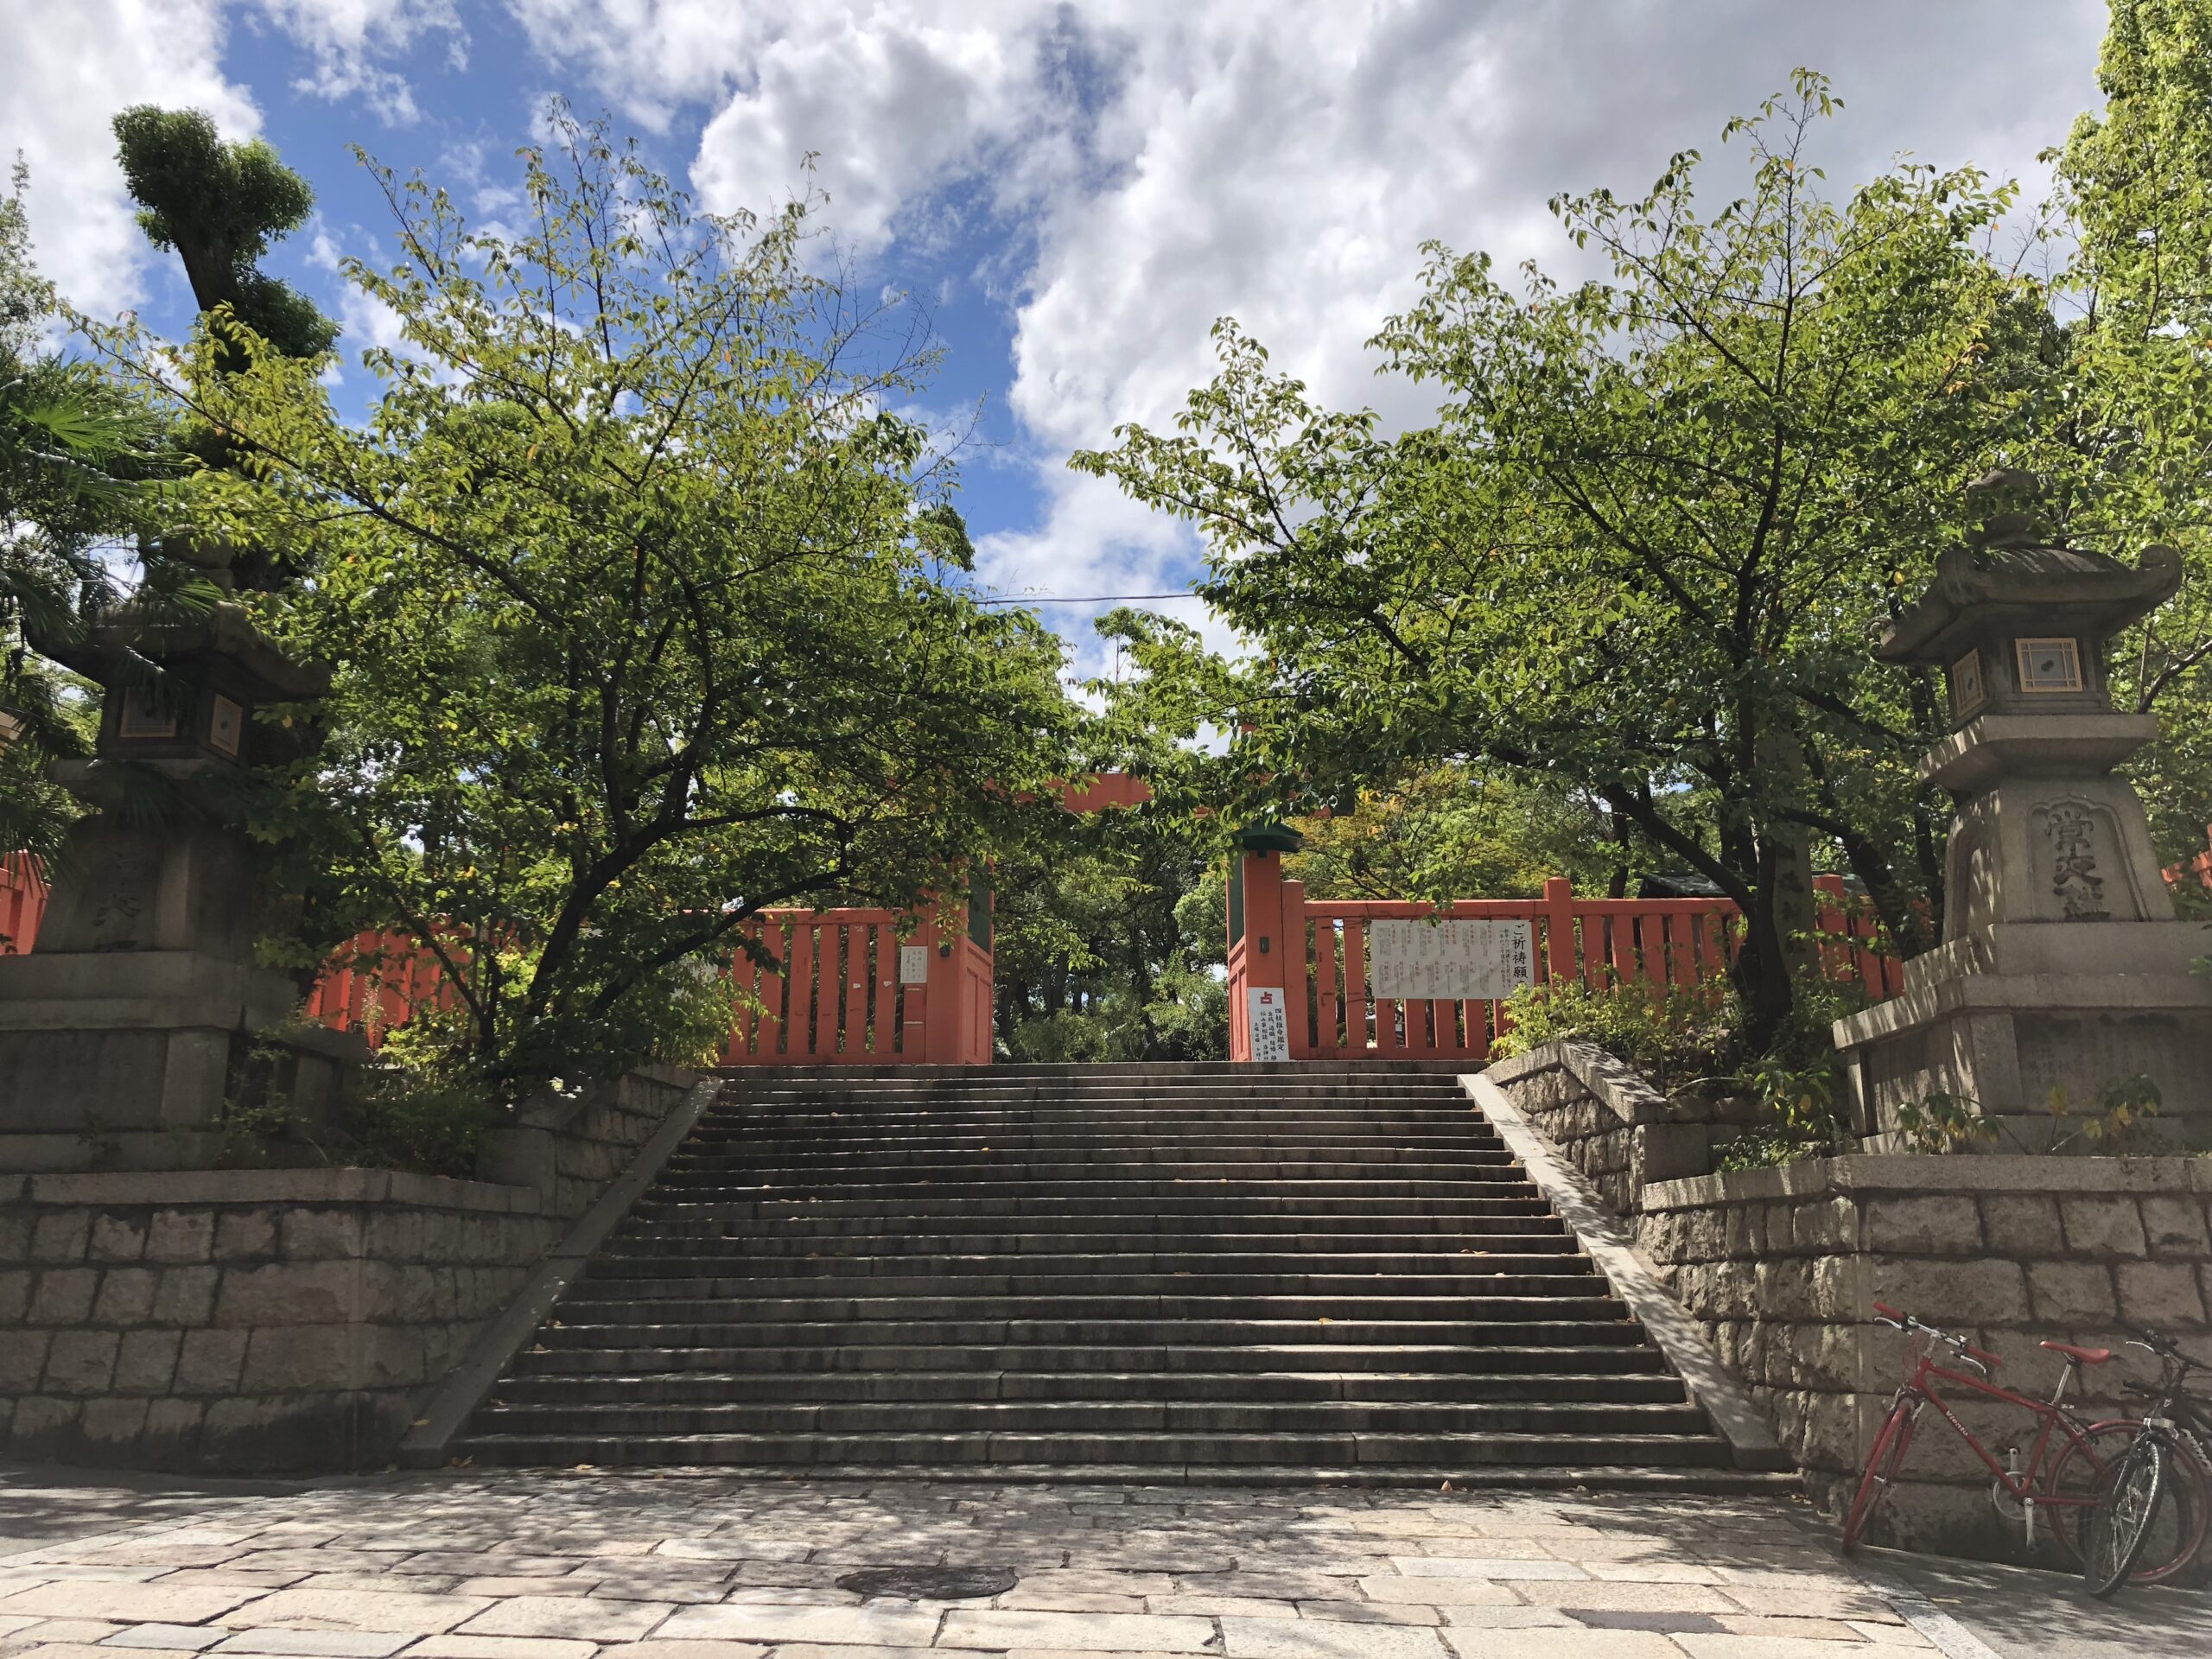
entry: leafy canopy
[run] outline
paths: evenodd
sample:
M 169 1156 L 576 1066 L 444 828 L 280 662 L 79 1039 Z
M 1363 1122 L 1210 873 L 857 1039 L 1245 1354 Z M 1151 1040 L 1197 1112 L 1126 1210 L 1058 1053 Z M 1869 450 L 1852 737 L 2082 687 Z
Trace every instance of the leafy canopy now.
M 225 306 L 276 350 L 296 357 L 315 357 L 329 347 L 338 330 L 302 294 L 257 269 L 272 240 L 304 223 L 313 207 L 313 192 L 264 140 L 224 141 L 209 117 L 196 110 L 168 111 L 151 105 L 134 105 L 116 115 L 112 124 L 127 188 L 140 206 L 137 222 L 156 246 L 180 253 L 200 310 Z
M 894 305 L 860 298 L 815 267 L 804 201 L 764 221 L 705 217 L 627 149 L 556 109 L 550 144 L 523 152 L 524 228 L 513 234 L 468 226 L 444 193 L 379 168 L 403 257 L 389 270 L 352 263 L 348 278 L 399 319 L 405 346 L 362 354 L 383 390 L 365 425 L 339 420 L 311 363 L 240 333 L 244 372 L 207 375 L 221 317 L 182 354 L 118 335 L 116 348 L 216 431 L 242 461 L 195 482 L 200 534 L 289 550 L 306 573 L 296 593 L 252 601 L 294 648 L 338 664 L 323 754 L 266 782 L 257 822 L 284 849 L 315 921 L 288 946 L 303 971 L 355 926 L 395 925 L 445 963 L 454 1001 L 410 1036 L 422 1061 L 510 1091 L 546 1077 L 607 1076 L 645 1058 L 694 1058 L 728 1028 L 729 1000 L 717 976 L 747 919 L 773 905 L 856 900 L 901 905 L 965 889 L 964 867 L 1034 813 L 1046 779 L 1065 773 L 1071 709 L 1058 690 L 1058 645 L 1028 614 L 981 607 L 941 577 L 965 538 L 946 500 L 951 477 L 919 426 L 900 416 L 933 359 Z
M 1958 531 L 1962 486 L 1999 458 L 2033 378 L 2021 369 L 2045 317 L 2037 291 L 1987 257 L 1985 242 L 2012 197 L 1972 172 L 1904 165 L 1838 200 L 1808 162 L 1808 139 L 1834 102 L 1820 77 L 1801 73 L 1794 93 L 1727 130 L 1746 151 L 1743 194 L 1707 213 L 1696 153 L 1679 155 L 1646 197 L 1625 202 L 1602 190 L 1552 203 L 1567 233 L 1608 264 L 1612 277 L 1566 288 L 1531 265 L 1509 287 L 1484 257 L 1431 246 L 1418 302 L 1375 338 L 1381 365 L 1438 389 L 1436 422 L 1393 439 L 1370 412 L 1320 409 L 1230 321 L 1217 326 L 1221 371 L 1166 435 L 1132 426 L 1075 463 L 1200 526 L 1213 564 L 1206 594 L 1256 647 L 1214 718 L 1240 735 L 1234 772 L 1284 810 L 1347 805 L 1362 783 L 1441 762 L 1546 777 L 1601 802 L 1675 867 L 1705 874 L 1745 909 L 1750 934 L 1738 976 L 1755 1039 L 1770 1039 L 1788 1018 L 1814 842 L 1832 843 L 1907 950 L 1929 940 L 1921 906 L 1938 893 L 1945 809 L 1915 782 L 1910 766 L 1940 723 L 1927 677 L 1872 666 L 1866 651 L 1875 625 L 1919 589 L 1935 551 Z

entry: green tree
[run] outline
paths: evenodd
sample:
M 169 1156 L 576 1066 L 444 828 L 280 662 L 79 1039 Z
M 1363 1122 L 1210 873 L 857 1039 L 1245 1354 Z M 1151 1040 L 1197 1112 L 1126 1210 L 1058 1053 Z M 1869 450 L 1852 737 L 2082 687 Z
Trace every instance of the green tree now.
M 61 301 L 34 266 L 23 200 L 24 173 L 18 166 L 12 191 L 0 200 L 0 852 L 28 851 L 50 861 L 62 855 L 78 804 L 46 777 L 50 760 L 87 754 L 99 708 L 95 688 L 54 667 L 37 651 L 78 637 L 86 615 L 120 598 L 112 561 L 121 540 L 148 524 L 159 499 L 151 483 L 167 471 L 163 423 L 111 380 L 52 344 L 67 318 Z M 188 584 L 169 580 L 149 589 L 149 602 L 175 604 L 191 597 Z
M 1546 779 L 1527 779 L 1507 769 L 1479 775 L 1462 763 L 1448 762 L 1410 770 L 1361 789 L 1353 811 L 1300 817 L 1294 824 L 1304 838 L 1303 849 L 1286 860 L 1286 874 L 1303 882 L 1308 897 L 1323 899 L 1431 899 L 1535 896 L 1550 876 L 1567 876 L 1583 893 L 1623 896 L 1643 866 L 1627 819 Z
M 1066 766 L 1071 708 L 1058 690 L 1058 645 L 1032 616 L 981 608 L 941 578 L 957 521 L 941 511 L 950 479 L 918 427 L 897 416 L 933 360 L 896 315 L 813 270 L 803 202 L 766 221 L 702 217 L 627 149 L 555 111 L 553 143 L 525 153 L 526 231 L 514 237 L 467 226 L 445 194 L 376 169 L 393 207 L 400 260 L 390 270 L 351 264 L 347 277 L 401 321 L 406 349 L 364 353 L 383 390 L 364 423 L 335 416 L 315 365 L 234 332 L 237 372 L 207 373 L 219 319 L 184 351 L 116 334 L 113 347 L 240 457 L 194 481 L 197 534 L 288 550 L 307 574 L 296 591 L 248 600 L 294 648 L 338 665 L 323 753 L 261 784 L 256 821 L 283 848 L 319 922 L 289 946 L 302 964 L 359 925 L 397 925 L 442 959 L 454 1002 L 419 1020 L 414 1043 L 434 1068 L 510 1098 L 545 1077 L 607 1076 L 646 1058 L 692 1058 L 728 1027 L 728 1005 L 714 971 L 764 906 L 846 900 L 904 905 L 963 887 L 963 868 L 1049 807 L 1029 804 Z
M 116 115 L 112 124 L 126 186 L 140 207 L 138 224 L 156 246 L 179 253 L 200 311 L 225 307 L 276 352 L 311 359 L 328 349 L 339 331 L 305 296 L 257 268 L 273 240 L 304 224 L 313 207 L 313 192 L 265 141 L 229 142 L 221 138 L 212 119 L 201 111 L 136 105 Z
M 995 870 L 996 1013 L 999 1045 L 1009 1058 L 1031 1061 L 1225 1059 L 1227 1056 L 1225 853 L 1168 811 L 1148 805 L 1070 815 L 1001 860 Z
M 1863 880 L 1889 931 L 1909 953 L 1929 943 L 1948 808 L 1915 781 L 1910 764 L 1942 725 L 1929 679 L 1869 664 L 1870 632 L 1923 584 L 1935 553 L 1960 533 L 1963 486 L 2007 453 L 2007 435 L 2039 384 L 2029 369 L 2048 323 L 2041 293 L 1991 261 L 1985 244 L 2012 197 L 1973 173 L 1904 165 L 1838 200 L 1826 192 L 1806 143 L 1833 100 L 1819 77 L 1801 73 L 1795 94 L 1728 128 L 1750 152 L 1742 195 L 1706 212 L 1694 152 L 1677 156 L 1648 196 L 1624 203 L 1603 190 L 1552 204 L 1569 235 L 1607 260 L 1613 277 L 1566 289 L 1530 267 L 1518 291 L 1496 278 L 1488 258 L 1432 248 L 1419 301 L 1376 337 L 1382 365 L 1440 390 L 1435 424 L 1390 439 L 1371 414 L 1319 409 L 1230 322 L 1216 329 L 1223 368 L 1166 435 L 1124 427 L 1117 448 L 1074 462 L 1199 525 L 1214 563 L 1205 594 L 1256 646 L 1217 721 L 1242 733 L 1230 781 L 1291 811 L 1345 805 L 1359 783 L 1441 762 L 1546 778 L 1603 804 L 1668 862 L 1710 878 L 1748 918 L 1737 973 L 1751 1042 L 1762 1048 L 1787 1027 L 1810 908 L 1807 862 L 1827 849 Z
M 2030 462 L 2051 475 L 2061 526 L 2069 539 L 2126 556 L 2153 541 L 2176 547 L 2188 572 L 2181 596 L 2119 642 L 2113 658 L 2114 692 L 2123 705 L 2163 715 L 2163 738 L 2131 764 L 2163 852 L 2177 861 L 2202 848 L 2212 798 L 2212 3 L 2205 0 L 2115 0 L 2097 70 L 2107 107 L 2078 119 L 2058 160 L 2060 191 L 2053 215 L 2073 251 L 2062 279 L 2064 322 L 2052 325 L 2045 442 Z

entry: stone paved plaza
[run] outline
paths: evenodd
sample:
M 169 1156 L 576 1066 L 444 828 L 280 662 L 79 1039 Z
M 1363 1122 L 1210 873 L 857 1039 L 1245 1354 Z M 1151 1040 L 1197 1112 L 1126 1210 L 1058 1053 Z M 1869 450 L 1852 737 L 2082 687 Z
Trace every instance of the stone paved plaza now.
M 228 1654 L 321 1659 L 885 1659 L 931 1649 L 1043 1655 L 1208 1655 L 1230 1659 L 1843 1659 L 1847 1652 L 2188 1655 L 2212 1651 L 2202 1598 L 2166 1592 L 2091 1608 L 2067 1580 L 1962 1566 L 1955 1582 L 1923 1563 L 1845 1564 L 1802 1506 L 1778 1500 L 1665 1498 L 1620 1494 L 1465 1495 L 1430 1492 L 862 1484 L 579 1472 L 457 1473 L 257 1489 L 5 1481 L 0 1493 L 0 1653 L 48 1659 L 161 1659 L 162 1654 Z M 838 1580 L 881 1565 L 1001 1567 L 1018 1580 L 995 1597 L 960 1601 L 863 1596 Z

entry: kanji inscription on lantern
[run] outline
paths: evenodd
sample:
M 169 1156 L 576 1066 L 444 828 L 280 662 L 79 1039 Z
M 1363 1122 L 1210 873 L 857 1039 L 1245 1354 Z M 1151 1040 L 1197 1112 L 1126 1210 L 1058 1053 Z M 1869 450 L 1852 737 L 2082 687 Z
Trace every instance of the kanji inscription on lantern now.
M 1250 1058 L 1255 1061 L 1287 1061 L 1291 1058 L 1285 995 L 1283 988 L 1248 987 L 1248 1029 L 1250 1039 Z
M 1370 925 L 1368 944 L 1369 974 L 1374 996 L 1381 1000 L 1498 1000 L 1532 982 L 1534 949 L 1532 924 L 1526 920 L 1446 920 L 1441 922 L 1378 920 Z

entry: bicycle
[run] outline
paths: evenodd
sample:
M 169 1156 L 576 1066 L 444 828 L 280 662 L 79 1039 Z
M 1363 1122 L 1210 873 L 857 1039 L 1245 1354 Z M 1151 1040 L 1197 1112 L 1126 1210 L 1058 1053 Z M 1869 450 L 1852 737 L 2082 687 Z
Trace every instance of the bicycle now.
M 1895 1480 L 1923 1410 L 1932 1405 L 1992 1472 L 1991 1501 L 2000 1515 L 2022 1521 L 2026 1544 L 2035 1547 L 2037 1510 L 2055 1512 L 2050 1531 L 2064 1554 L 2080 1561 L 2091 1522 L 2118 1462 L 2135 1440 L 2139 1424 L 2124 1419 L 2086 1423 L 2066 1403 L 2069 1389 L 2080 1394 L 2083 1368 L 2104 1365 L 2113 1351 L 2044 1340 L 2039 1345 L 2065 1361 L 2056 1389 L 2047 1402 L 1998 1385 L 1990 1377 L 2003 1363 L 1999 1357 L 1886 1304 L 1875 1302 L 1878 1321 L 1908 1334 L 1907 1370 L 1871 1449 L 1845 1523 L 1843 1549 L 1853 1551 Z M 2032 1450 L 2023 1465 L 2017 1446 L 2001 1464 L 1936 1390 L 1941 1382 L 2027 1411 L 2038 1423 Z M 2212 1491 L 2202 1463 L 2191 1458 L 2173 1466 L 2190 1490 L 2185 1513 L 2193 1524 L 2173 1528 L 2164 1543 L 2149 1538 L 2143 1551 L 2153 1564 L 2133 1571 L 2135 1582 L 2153 1582 L 2182 1570 L 2196 1553 Z M 1948 1352 L 1957 1363 L 1942 1363 L 1938 1351 Z
M 2092 1598 L 2107 1599 L 2127 1580 L 2159 1528 L 2170 1495 L 2177 1510 L 2166 1529 L 2171 1536 L 2187 1541 L 2187 1560 L 2202 1544 L 2208 1520 L 2201 1487 L 2193 1491 L 2185 1471 L 2205 1467 L 2207 1440 L 2212 1440 L 2212 1411 L 2204 1399 L 2186 1391 L 2190 1373 L 2210 1369 L 2185 1354 L 2171 1340 L 2150 1329 L 2139 1329 L 2129 1343 L 2157 1356 L 2161 1363 L 2161 1384 L 2152 1392 L 2139 1427 L 2116 1467 L 2088 1523 L 2082 1558 L 2086 1585 Z

